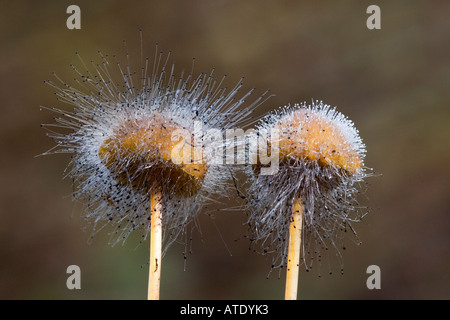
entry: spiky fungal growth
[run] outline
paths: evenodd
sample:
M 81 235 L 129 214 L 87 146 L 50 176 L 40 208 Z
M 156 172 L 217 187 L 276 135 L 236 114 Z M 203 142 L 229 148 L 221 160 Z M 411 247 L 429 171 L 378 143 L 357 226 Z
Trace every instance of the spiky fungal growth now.
M 251 240 L 259 244 L 263 253 L 276 252 L 273 267 L 289 266 L 288 251 L 291 241 L 289 236 L 296 229 L 301 240 L 301 259 L 307 271 L 311 268 L 314 260 L 321 260 L 323 249 L 336 248 L 339 256 L 341 249 L 345 249 L 342 238 L 343 234 L 349 230 L 356 235 L 351 222 L 359 221 L 363 213 L 358 206 L 355 196 L 359 191 L 358 185 L 368 176 L 368 168 L 364 167 L 365 147 L 352 122 L 334 108 L 320 102 L 310 105 L 303 104 L 285 107 L 276 112 L 272 112 L 259 122 L 257 130 L 267 132 L 278 130 L 279 139 L 267 141 L 271 144 L 279 144 L 279 171 L 272 175 L 259 175 L 259 165 L 248 169 L 251 180 L 248 205 Z M 299 216 L 295 217 L 296 211 Z
M 253 90 L 237 98 L 242 81 L 229 90 L 222 87 L 225 76 L 219 81 L 213 77 L 214 68 L 209 74 L 202 73 L 195 77 L 192 73 L 178 76 L 174 75 L 174 66 L 168 64 L 170 54 L 159 53 L 151 64 L 149 58 L 143 60 L 139 71 L 133 72 L 128 64 L 124 69 L 121 63 L 111 63 L 111 57 L 99 52 L 100 62 L 91 61 L 89 67 L 77 53 L 81 67 L 71 66 L 75 74 L 74 83 L 70 85 L 54 74 L 56 81 L 45 81 L 53 87 L 58 100 L 73 106 L 73 110 L 66 110 L 53 107 L 43 107 L 59 114 L 54 123 L 41 125 L 49 131 L 48 135 L 56 141 L 56 146 L 44 154 L 65 153 L 71 154 L 68 176 L 72 178 L 75 184 L 73 198 L 86 204 L 85 219 L 93 225 L 93 235 L 105 225 L 114 225 L 115 229 L 111 236 L 111 243 L 124 242 L 134 230 L 142 230 L 142 238 L 146 238 L 150 230 L 150 193 L 161 192 L 165 248 L 180 235 L 193 220 L 203 205 L 218 195 L 227 195 L 229 170 L 209 162 L 209 155 L 202 152 L 211 142 L 203 138 L 203 133 L 212 128 L 226 129 L 235 127 L 250 114 L 263 96 L 244 108 L 243 103 Z M 185 161 L 187 152 L 191 160 Z

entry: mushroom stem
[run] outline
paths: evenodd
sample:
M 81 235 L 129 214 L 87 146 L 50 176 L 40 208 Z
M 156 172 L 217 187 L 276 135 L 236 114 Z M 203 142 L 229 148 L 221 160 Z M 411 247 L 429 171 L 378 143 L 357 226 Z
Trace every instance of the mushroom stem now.
M 301 244 L 302 220 L 304 208 L 302 202 L 301 198 L 296 197 L 293 202 L 292 209 L 292 215 L 290 221 L 289 236 L 288 253 L 286 277 L 285 296 L 285 300 L 296 300 L 297 296 L 299 271 Z
M 162 205 L 161 203 L 162 195 L 160 190 L 151 192 L 151 231 L 150 251 L 149 270 L 148 296 L 148 300 L 159 300 L 160 292 L 160 284 L 162 252 Z

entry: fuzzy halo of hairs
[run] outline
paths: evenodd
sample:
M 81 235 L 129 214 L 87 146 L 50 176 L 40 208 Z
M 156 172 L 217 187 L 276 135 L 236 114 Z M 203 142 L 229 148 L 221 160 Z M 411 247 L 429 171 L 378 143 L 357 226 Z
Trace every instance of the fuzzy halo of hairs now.
M 353 122 L 341 113 L 321 101 L 317 101 L 309 105 L 305 103 L 286 106 L 268 114 L 257 124 L 257 131 L 268 132 L 273 129 L 278 129 L 278 139 L 268 142 L 279 146 L 279 170 L 273 175 L 260 175 L 258 166 L 247 166 L 246 171 L 250 182 L 247 205 L 249 232 L 251 248 L 264 254 L 274 253 L 272 268 L 282 267 L 286 265 L 289 229 L 294 198 L 300 198 L 303 203 L 304 210 L 303 217 L 301 259 L 307 271 L 312 268 L 314 261 L 320 262 L 324 251 L 335 249 L 342 265 L 341 249 L 345 249 L 344 240 L 347 232 L 353 235 L 356 242 L 360 243 L 353 225 L 367 213 L 367 208 L 360 206 L 356 197 L 364 188 L 364 179 L 370 176 L 371 169 L 364 166 L 366 149 Z
M 171 151 L 175 145 L 166 132 L 162 139 L 154 139 L 152 134 L 139 136 L 139 131 L 156 129 L 150 120 L 158 117 L 157 128 L 161 132 L 171 126 L 197 136 L 197 146 L 202 150 L 208 147 L 208 140 L 203 138 L 202 134 L 212 128 L 226 129 L 241 125 L 264 99 L 265 93 L 247 105 L 246 100 L 252 93 L 253 89 L 238 97 L 242 79 L 231 90 L 223 87 L 226 76 L 218 80 L 214 76 L 214 69 L 209 73 L 201 73 L 196 76 L 193 72 L 176 74 L 170 60 L 171 53 L 165 54 L 157 46 L 154 60 L 142 56 L 139 71 L 131 71 L 128 52 L 126 63 L 118 62 L 117 58 L 98 51 L 99 61 L 86 63 L 77 52 L 79 62 L 77 66 L 70 64 L 75 76 L 71 85 L 53 73 L 55 79 L 44 81 L 54 89 L 58 101 L 70 106 L 72 110 L 53 107 L 40 107 L 57 113 L 53 124 L 42 124 L 57 145 L 43 154 L 71 154 L 71 160 L 66 175 L 73 180 L 74 186 L 73 198 L 85 204 L 84 217 L 91 226 L 92 236 L 107 225 L 112 225 L 114 230 L 111 234 L 110 244 L 124 243 L 135 230 L 141 230 L 143 242 L 149 233 L 150 203 L 151 176 L 163 172 L 164 178 L 157 183 L 166 186 L 163 193 L 164 213 L 163 218 L 165 249 L 182 235 L 187 239 L 186 229 L 196 218 L 204 204 L 213 201 L 218 194 L 226 195 L 229 189 L 229 171 L 221 165 L 209 163 L 208 154 L 203 154 L 201 176 L 190 175 L 188 180 L 178 179 L 180 166 L 168 160 L 163 151 Z M 114 143 L 110 143 L 116 136 L 130 134 L 130 130 L 135 130 L 135 137 L 149 137 L 152 141 L 133 137 L 131 152 L 121 152 L 126 138 L 116 139 Z M 191 172 L 196 169 L 191 166 L 183 172 Z M 109 156 L 120 154 L 111 161 Z M 105 147 L 112 146 L 106 153 Z M 137 176 L 141 182 L 135 183 Z

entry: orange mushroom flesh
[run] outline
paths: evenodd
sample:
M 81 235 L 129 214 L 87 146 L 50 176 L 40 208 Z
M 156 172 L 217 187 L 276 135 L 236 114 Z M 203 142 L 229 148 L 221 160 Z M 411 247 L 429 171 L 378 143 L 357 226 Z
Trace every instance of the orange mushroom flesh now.
M 194 195 L 201 187 L 207 172 L 207 167 L 203 159 L 194 159 L 193 135 L 190 141 L 183 141 L 184 137 L 178 134 L 178 130 L 188 131 L 173 120 L 159 115 L 140 120 L 128 120 L 115 130 L 113 134 L 104 141 L 99 150 L 99 156 L 105 166 L 110 170 L 117 182 L 123 185 L 131 185 L 133 189 L 145 193 L 161 190 L 172 190 L 175 194 L 187 197 Z M 186 152 L 186 148 L 180 148 L 180 144 L 188 143 L 191 156 L 187 163 L 183 162 L 183 151 Z
M 276 127 L 279 131 L 280 135 L 279 143 L 280 163 L 290 163 L 294 160 L 316 161 L 321 166 L 332 166 L 344 171 L 349 175 L 357 173 L 363 167 L 363 162 L 359 154 L 354 149 L 341 131 L 331 120 L 326 118 L 319 113 L 312 110 L 304 109 L 299 109 L 282 118 L 277 122 Z

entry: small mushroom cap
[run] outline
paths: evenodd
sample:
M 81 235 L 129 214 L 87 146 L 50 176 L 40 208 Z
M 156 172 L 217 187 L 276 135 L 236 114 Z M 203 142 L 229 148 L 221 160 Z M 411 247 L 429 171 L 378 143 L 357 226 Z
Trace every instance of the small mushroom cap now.
M 315 161 L 322 166 L 332 166 L 345 171 L 349 174 L 356 174 L 363 166 L 363 161 L 358 153 L 352 146 L 338 126 L 318 112 L 310 109 L 298 109 L 280 119 L 275 126 L 279 131 L 280 136 L 279 141 L 280 163 L 294 160 Z

